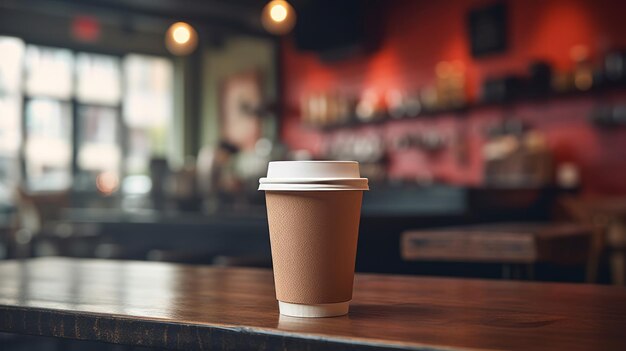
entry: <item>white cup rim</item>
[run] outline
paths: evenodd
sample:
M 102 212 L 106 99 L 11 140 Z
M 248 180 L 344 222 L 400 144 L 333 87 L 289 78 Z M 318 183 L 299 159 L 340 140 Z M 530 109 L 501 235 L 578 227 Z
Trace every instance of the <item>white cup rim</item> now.
M 323 179 L 319 178 L 309 178 L 305 179 L 299 178 L 277 178 L 271 179 L 265 178 L 261 178 L 259 188 L 258 190 L 273 191 L 321 191 L 358 190 L 365 191 L 369 190 L 368 182 L 367 178 L 327 178 Z
M 268 166 L 268 172 L 267 177 L 259 178 L 259 190 L 286 191 L 310 191 L 341 190 L 369 190 L 368 183 L 368 179 L 360 177 L 359 167 L 359 163 L 355 161 L 271 161 Z

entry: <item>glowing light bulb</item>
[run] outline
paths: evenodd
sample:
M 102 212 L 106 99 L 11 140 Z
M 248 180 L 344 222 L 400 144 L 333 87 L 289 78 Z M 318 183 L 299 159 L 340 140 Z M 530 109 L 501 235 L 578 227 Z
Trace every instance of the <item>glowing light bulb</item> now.
M 284 21 L 287 17 L 288 13 L 287 8 L 281 3 L 276 3 L 271 7 L 270 12 L 270 16 L 272 20 L 276 22 L 280 22 Z
M 198 37 L 197 33 L 193 27 L 187 23 L 183 22 L 178 22 L 171 25 L 166 34 L 165 41 L 167 49 L 174 55 L 187 55 L 194 51 L 197 47 Z
M 190 39 L 191 35 L 189 29 L 183 26 L 178 26 L 173 30 L 172 34 L 173 38 L 176 43 L 183 44 L 187 43 Z
M 263 10 L 261 18 L 264 28 L 269 32 L 273 34 L 283 35 L 289 32 L 294 27 L 296 19 L 296 13 L 292 6 L 286 0 L 270 0 Z

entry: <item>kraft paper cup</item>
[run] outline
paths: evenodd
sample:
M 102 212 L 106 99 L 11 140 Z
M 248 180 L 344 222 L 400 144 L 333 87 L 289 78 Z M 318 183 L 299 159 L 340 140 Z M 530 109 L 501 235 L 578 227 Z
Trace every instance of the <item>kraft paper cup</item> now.
M 362 194 L 364 190 L 368 190 L 367 179 L 360 178 L 358 163 L 345 161 L 295 161 L 291 162 L 269 162 L 268 177 L 261 179 L 259 189 L 266 191 L 266 197 L 276 292 L 280 314 L 298 317 L 325 317 L 345 315 L 348 311 L 352 293 Z

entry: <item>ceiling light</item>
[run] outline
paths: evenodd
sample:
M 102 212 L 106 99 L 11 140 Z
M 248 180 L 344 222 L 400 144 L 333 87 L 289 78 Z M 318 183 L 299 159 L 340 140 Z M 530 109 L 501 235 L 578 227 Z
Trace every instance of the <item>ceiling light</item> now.
M 196 50 L 198 38 L 197 33 L 193 27 L 187 23 L 183 22 L 178 22 L 171 25 L 166 34 L 165 41 L 166 47 L 172 54 L 180 56 L 189 54 Z
M 272 34 L 282 35 L 291 31 L 295 24 L 296 20 L 296 15 L 292 6 L 286 0 L 272 0 L 264 7 L 262 15 L 262 23 L 265 29 Z
M 288 11 L 284 5 L 279 3 L 280 4 L 275 4 L 270 10 L 270 16 L 272 20 L 276 22 L 280 22 L 284 21 L 287 17 Z

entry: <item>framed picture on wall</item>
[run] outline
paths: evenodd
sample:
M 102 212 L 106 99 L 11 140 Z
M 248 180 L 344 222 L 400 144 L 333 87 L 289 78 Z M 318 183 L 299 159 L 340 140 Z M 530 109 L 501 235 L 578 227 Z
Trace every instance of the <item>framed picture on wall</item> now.
M 508 32 L 507 27 L 507 11 L 505 3 L 498 3 L 496 4 L 471 10 L 468 16 L 468 25 L 471 53 L 473 57 L 480 57 L 492 54 L 502 53 L 506 51 L 507 47 Z
M 258 71 L 254 70 L 239 73 L 229 76 L 222 81 L 220 85 L 220 133 L 222 140 L 227 142 L 235 146 L 241 150 L 250 150 L 254 148 L 255 144 L 262 135 L 262 127 L 261 118 L 259 114 L 263 101 L 263 96 L 261 75 Z

